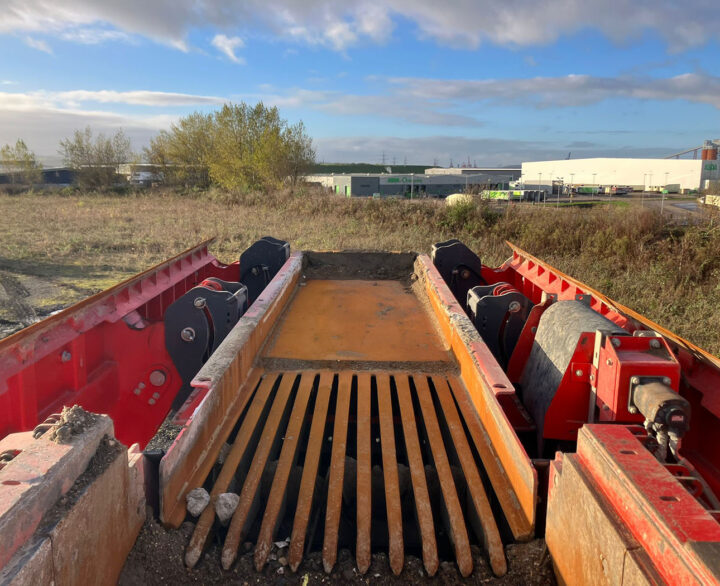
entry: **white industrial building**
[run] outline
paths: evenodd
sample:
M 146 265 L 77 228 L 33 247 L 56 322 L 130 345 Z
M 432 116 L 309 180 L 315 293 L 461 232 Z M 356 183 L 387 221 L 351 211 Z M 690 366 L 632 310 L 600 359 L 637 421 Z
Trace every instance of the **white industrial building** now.
M 511 173 L 501 174 L 435 174 L 398 174 L 351 173 L 347 174 L 316 174 L 304 176 L 306 181 L 317 184 L 338 194 L 350 197 L 363 196 L 443 197 L 458 192 L 466 192 L 472 190 L 480 191 L 484 189 L 505 189 L 516 176 Z
M 629 187 L 636 191 L 655 191 L 664 189 L 668 186 L 679 186 L 679 190 L 698 190 L 707 186 L 707 181 L 719 180 L 718 160 L 656 159 L 613 158 L 576 159 L 527 162 L 522 163 L 521 182 L 527 187 L 543 186 L 547 188 L 554 184 L 562 183 L 567 186 L 620 186 Z

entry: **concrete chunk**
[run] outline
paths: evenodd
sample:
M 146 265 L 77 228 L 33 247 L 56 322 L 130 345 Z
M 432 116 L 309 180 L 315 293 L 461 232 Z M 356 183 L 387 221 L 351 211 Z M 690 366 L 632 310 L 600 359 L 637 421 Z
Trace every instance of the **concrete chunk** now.
M 196 488 L 189 492 L 186 497 L 187 505 L 187 509 L 190 514 L 195 517 L 199 517 L 210 502 L 210 497 L 207 491 L 203 488 Z

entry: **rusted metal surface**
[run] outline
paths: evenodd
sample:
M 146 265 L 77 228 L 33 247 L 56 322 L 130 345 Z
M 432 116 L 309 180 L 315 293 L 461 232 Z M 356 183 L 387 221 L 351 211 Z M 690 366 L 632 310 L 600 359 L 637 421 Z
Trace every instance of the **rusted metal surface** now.
M 314 412 L 307 447 L 298 499 L 290 541 L 288 561 L 292 570 L 296 571 L 302 560 L 305 544 L 306 532 L 311 512 L 315 488 L 317 471 L 322 447 L 323 437 L 333 380 L 333 373 L 321 372 Z
M 419 300 L 400 281 L 309 280 L 300 288 L 287 313 L 281 322 L 266 354 L 269 358 L 280 358 L 317 361 L 323 360 L 391 362 L 404 361 L 425 362 L 448 362 L 448 353 Z
M 586 475 L 594 481 L 608 501 L 614 513 L 648 555 L 655 569 L 668 583 L 699 584 L 717 583 L 720 567 L 720 524 L 671 473 L 644 446 L 640 440 L 646 437 L 642 428 L 593 424 L 584 426 L 579 433 L 577 459 Z
M 185 560 L 188 567 L 193 568 L 201 556 L 214 522 L 215 516 L 214 505 L 218 496 L 226 491 L 239 465 L 247 450 L 248 445 L 263 411 L 275 381 L 270 377 L 263 378 L 259 384 L 260 375 L 259 371 L 251 383 L 257 387 L 247 413 L 230 451 L 214 484 L 211 493 L 211 506 L 206 507 L 197 522 L 189 545 L 186 551 Z
M 357 566 L 361 574 L 367 572 L 371 562 L 371 526 L 372 504 L 372 475 L 371 448 L 372 444 L 371 427 L 371 376 L 367 373 L 358 373 L 357 378 L 357 489 L 356 491 L 357 525 L 356 560 Z
M 254 557 L 255 567 L 259 571 L 264 567 L 273 542 L 277 520 L 283 505 L 289 476 L 296 459 L 296 454 L 308 403 L 314 380 L 313 376 L 303 376 L 301 380 L 288 427 L 283 440 L 283 446 L 273 480 L 271 490 L 257 542 Z
M 275 539 L 283 540 L 289 535 L 276 533 L 282 519 L 292 518 L 292 531 L 289 537 L 288 566 L 296 572 L 307 548 L 315 548 L 321 543 L 324 569 L 331 573 L 336 561 L 339 545 L 353 539 L 340 522 L 350 514 L 353 504 L 357 507 L 356 552 L 360 572 L 366 571 L 371 560 L 373 532 L 387 531 L 387 549 L 391 570 L 397 575 L 402 573 L 405 551 L 404 532 L 410 531 L 422 549 L 424 565 L 431 576 L 438 570 L 438 534 L 449 535 L 461 574 L 467 577 L 473 570 L 470 527 L 478 543 L 487 550 L 493 572 L 500 577 L 506 570 L 503 548 L 471 446 L 472 437 L 465 430 L 464 417 L 455 405 L 454 393 L 462 392 L 462 382 L 453 376 L 421 373 L 328 371 L 265 372 L 242 416 L 236 438 L 211 491 L 211 503 L 201 515 L 186 553 L 186 564 L 191 567 L 199 560 L 214 524 L 216 496 L 227 491 L 231 478 L 241 480 L 240 499 L 225 537 L 221 559 L 224 569 L 229 569 L 236 558 L 239 545 L 248 538 L 255 542 L 255 568 L 264 567 Z M 385 515 L 372 514 L 373 450 L 383 471 L 375 480 L 382 482 Z M 408 466 L 412 491 L 400 484 L 399 467 Z M 300 484 L 287 482 L 296 464 L 302 467 Z M 345 473 L 354 455 L 357 459 L 356 475 Z M 256 538 L 249 532 L 256 518 L 262 522 Z M 431 502 L 428 473 L 438 488 Z M 350 423 L 355 423 L 357 441 L 353 450 Z M 416 523 L 402 514 L 414 508 Z M 285 511 L 284 502 L 296 502 L 295 510 Z M 266 495 L 261 489 L 265 481 L 269 487 Z
M 323 551 L 323 565 L 326 572 L 331 572 L 337 558 L 338 532 L 340 521 L 343 493 L 343 484 L 344 478 L 349 408 L 351 391 L 352 373 L 340 372 L 336 397 L 335 420 L 332 439 L 332 450 L 330 466 L 328 477 L 328 486 Z
M 603 494 L 600 486 L 589 477 L 575 455 L 563 454 L 550 463 L 548 512 L 545 539 L 553 561 L 555 572 L 561 584 L 595 585 L 604 586 L 628 584 L 660 584 L 664 581 L 654 570 L 648 556 L 614 512 L 608 500 Z M 572 530 L 572 540 L 568 536 Z
M 225 541 L 222 553 L 222 564 L 224 569 L 228 569 L 237 557 L 237 551 L 239 546 L 246 534 L 248 525 L 253 522 L 256 511 L 257 490 L 271 451 L 276 443 L 282 418 L 288 406 L 290 394 L 296 379 L 296 373 L 286 373 L 280 376 L 280 386 L 275 396 L 271 410 L 265 421 L 260 441 L 245 479 L 238 504 L 233 516 Z
M 10 451 L 17 454 L 0 471 L 0 525 L 2 545 L 0 549 L 0 570 L 4 567 L 13 555 L 31 536 L 45 515 L 61 496 L 65 495 L 88 465 L 105 435 L 113 437 L 113 423 L 107 416 L 99 416 L 94 424 L 79 435 L 74 436 L 68 443 L 56 443 L 47 439 L 47 434 L 36 439 L 30 431 L 10 435 L 0 440 L 0 452 Z
M 480 527 L 476 532 L 482 534 L 484 544 L 489 554 L 491 566 L 496 576 L 503 576 L 508 571 L 502 542 L 482 481 L 472 454 L 457 410 L 451 392 L 451 384 L 448 379 L 433 376 L 432 380 L 459 460 L 463 471 L 476 513 Z M 453 384 L 458 385 L 457 380 Z
M 391 397 L 390 376 L 386 374 L 381 374 L 376 377 L 378 400 L 383 469 L 389 540 L 389 560 L 392 571 L 397 575 L 401 573 L 404 562 L 403 527 L 399 488 L 398 469 L 395 441 L 395 430 Z
M 438 474 L 438 478 L 447 512 L 447 521 L 449 533 L 455 549 L 455 553 L 459 570 L 464 577 L 468 576 L 472 571 L 473 563 L 468 534 L 447 454 L 444 447 L 442 436 L 433 404 L 427 379 L 422 377 L 415 377 L 416 390 L 421 408 L 432 456 L 433 462 Z
M 160 518 L 166 524 L 177 528 L 185 518 L 185 494 L 194 488 L 202 485 L 217 458 L 221 447 L 246 404 L 253 389 L 247 382 L 253 377 L 256 359 L 261 348 L 290 296 L 299 277 L 302 264 L 302 253 L 294 253 L 240 320 L 213 355 L 196 376 L 193 382 L 196 394 L 203 397 L 188 419 L 182 422 L 184 427 L 162 460 L 160 466 Z
M 456 560 L 461 574 L 468 577 L 474 568 L 470 544 L 476 543 L 486 548 L 493 572 L 499 576 L 507 572 L 503 548 L 479 469 L 485 468 L 514 534 L 524 538 L 532 535 L 534 518 L 515 494 L 515 483 L 524 488 L 523 462 L 508 475 L 500 453 L 516 454 L 517 446 L 495 448 L 477 408 L 491 402 L 501 415 L 495 393 L 482 386 L 498 380 L 492 370 L 480 372 L 477 350 L 464 356 L 459 349 L 473 341 L 458 332 L 457 316 L 445 314 L 436 325 L 416 294 L 397 281 L 309 281 L 297 288 L 260 358 L 260 338 L 240 365 L 260 382 L 251 401 L 236 412 L 235 419 L 242 417 L 235 441 L 212 490 L 212 498 L 228 489 L 229 479 L 237 479 L 240 499 L 223 545 L 222 566 L 229 569 L 243 540 L 255 542 L 254 563 L 259 570 L 265 565 L 274 541 L 289 538 L 288 567 L 297 572 L 306 551 L 321 548 L 324 570 L 332 572 L 340 547 L 354 547 L 359 572 L 367 572 L 375 549 L 386 548 L 393 573 L 402 574 L 406 547 L 420 547 L 428 575 L 438 572 L 440 546 Z M 187 555 L 189 566 L 201 553 L 213 523 L 214 511 L 209 506 L 200 520 Z M 530 488 L 523 498 L 534 497 L 535 476 L 530 476 Z M 438 303 L 436 289 L 428 287 L 431 303 Z M 491 419 L 501 437 L 506 430 Z M 271 367 L 286 361 L 293 368 Z M 242 388 L 238 393 L 250 395 L 254 389 Z M 460 367 L 460 377 L 453 362 L 453 353 Z M 258 364 L 263 364 L 264 373 L 257 376 Z M 440 329 L 450 327 L 444 339 Z
M 430 576 L 434 576 L 437 571 L 439 562 L 432 511 L 429 495 L 413 406 L 408 374 L 397 373 L 395 378 L 405 443 L 409 465 L 416 513 L 421 534 L 424 566 Z
M 537 472 L 498 401 L 502 394 L 514 395 L 514 388 L 445 284 L 440 274 L 426 255 L 419 255 L 416 261 L 416 272 L 423 280 L 430 303 L 445 338 L 451 345 L 452 351 L 458 363 L 463 387 L 456 392 L 457 402 L 462 403 L 458 394 L 466 392 L 469 406 L 463 413 L 468 420 L 478 417 L 484 434 L 475 434 L 476 441 L 482 439 L 481 435 L 486 435 L 489 449 L 481 449 L 482 441 L 478 447 L 487 470 L 496 476 L 490 479 L 500 494 L 507 485 L 520 506 L 519 512 L 511 499 L 505 499 L 503 508 L 516 538 L 527 539 L 534 534 L 538 484 Z

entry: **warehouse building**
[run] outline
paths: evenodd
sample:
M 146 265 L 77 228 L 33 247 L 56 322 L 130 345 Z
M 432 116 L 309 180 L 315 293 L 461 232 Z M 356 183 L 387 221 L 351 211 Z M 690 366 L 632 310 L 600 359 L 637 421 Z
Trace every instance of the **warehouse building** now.
M 719 179 L 718 170 L 718 160 L 607 158 L 589 158 L 585 159 L 556 160 L 522 163 L 521 181 L 523 185 L 548 189 L 553 185 L 562 184 L 569 187 L 590 186 L 606 187 L 621 186 L 628 187 L 635 191 L 657 191 L 668 189 L 673 191 L 688 192 L 706 187 L 708 182 Z
M 521 175 L 521 167 L 502 167 L 498 168 L 486 167 L 451 167 L 449 168 L 431 168 L 425 169 L 425 175 L 475 175 L 479 174 L 491 176 L 509 177 L 511 181 L 519 179 Z
M 306 181 L 320 185 L 340 195 L 350 196 L 382 196 L 445 197 L 453 193 L 489 189 L 506 189 L 513 178 L 510 174 L 500 175 L 478 174 L 335 174 L 331 175 L 309 175 L 305 177 Z

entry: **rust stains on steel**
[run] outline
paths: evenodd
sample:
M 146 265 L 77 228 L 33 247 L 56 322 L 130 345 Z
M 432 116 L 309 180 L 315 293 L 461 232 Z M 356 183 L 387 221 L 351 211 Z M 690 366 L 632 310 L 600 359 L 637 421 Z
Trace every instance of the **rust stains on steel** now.
M 357 520 L 356 561 L 359 572 L 365 575 L 371 563 L 371 525 L 372 505 L 371 420 L 371 377 L 368 373 L 357 374 L 357 494 L 356 498 Z
M 408 374 L 395 374 L 403 430 L 409 465 L 418 522 L 421 534 L 424 567 L 430 576 L 434 576 L 438 569 L 439 561 L 432 512 L 424 466 L 414 414 Z
M 288 428 L 284 437 L 282 449 L 272 484 L 272 488 L 265 511 L 254 555 L 255 568 L 259 571 L 263 569 L 272 545 L 276 525 L 285 496 L 288 479 L 296 458 L 296 452 L 314 380 L 313 376 L 302 376 Z
M 296 373 L 287 373 L 280 376 L 280 385 L 275 397 L 273 404 L 264 426 L 260 442 L 257 448 L 249 471 L 244 482 L 238 505 L 235 511 L 227 534 L 222 553 L 222 565 L 225 570 L 229 569 L 236 558 L 239 544 L 245 536 L 249 526 L 254 520 L 255 505 L 258 497 L 257 490 L 270 453 L 276 440 L 281 421 L 289 403 L 290 394 L 296 379 Z
M 473 563 L 469 540 L 452 472 L 444 446 L 441 432 L 431 396 L 427 378 L 416 376 L 415 381 L 418 400 L 420 404 L 434 463 L 447 511 L 448 532 L 453 543 L 459 570 L 463 577 L 469 576 L 473 568 Z
M 202 485 L 214 465 L 223 443 L 228 438 L 254 387 L 249 384 L 259 369 L 255 364 L 258 354 L 275 323 L 295 289 L 302 266 L 302 254 L 295 252 L 290 258 L 232 330 L 218 349 L 195 377 L 192 384 L 198 392 L 206 394 L 160 464 L 160 481 L 161 519 L 164 524 L 177 528 L 186 517 L 184 497 L 190 489 Z
M 236 559 L 238 549 L 258 517 L 262 516 L 253 559 L 258 571 L 265 566 L 274 540 L 286 536 L 275 534 L 283 519 L 293 517 L 288 554 L 288 567 L 296 572 L 307 548 L 315 548 L 321 540 L 324 570 L 331 572 L 336 562 L 339 543 L 351 537 L 342 529 L 341 519 L 351 511 L 357 515 L 356 551 L 358 570 L 366 573 L 371 561 L 373 532 L 387 531 L 389 564 L 396 576 L 403 572 L 407 512 L 414 511 L 424 566 L 431 577 L 439 567 L 438 534 L 449 535 L 461 575 L 468 576 L 474 567 L 469 542 L 472 533 L 487 550 L 493 572 L 501 577 L 507 570 L 503 547 L 471 445 L 468 421 L 455 404 L 455 393 L 465 392 L 458 378 L 426 373 L 325 371 L 266 372 L 255 386 L 253 395 L 241 417 L 238 432 L 211 492 L 212 504 L 201 514 L 185 556 L 187 565 L 192 568 L 202 555 L 214 523 L 214 504 L 219 494 L 226 492 L 232 479 L 242 479 L 239 502 L 227 532 L 221 558 L 223 567 L 228 570 Z M 373 451 L 381 459 L 385 514 L 373 516 Z M 436 475 L 438 488 L 431 499 L 427 474 Z M 400 483 L 399 468 L 408 464 L 410 483 Z M 303 468 L 299 486 L 289 480 L 295 466 Z M 356 474 L 346 474 L 346 466 L 357 456 Z M 286 516 L 285 503 L 297 501 L 296 508 Z M 268 494 L 263 494 L 264 477 L 270 480 Z M 465 504 L 461 504 L 460 493 L 469 495 Z M 404 501 L 402 495 L 412 496 L 413 501 Z M 438 532 L 438 522 L 445 528 Z
M 389 560 L 392 571 L 397 575 L 401 573 L 404 563 L 404 553 L 402 517 L 399 488 L 398 469 L 396 454 L 390 380 L 390 376 L 386 374 L 381 374 L 376 377 L 383 467 L 389 540 Z
M 329 372 L 321 372 L 315 407 L 304 464 L 303 471 L 289 549 L 288 561 L 292 571 L 296 571 L 301 562 L 305 544 L 306 531 L 311 511 L 318 467 L 322 445 L 328 407 L 333 381 L 333 374 Z
M 537 472 L 498 401 L 496 395 L 504 390 L 511 392 L 512 384 L 494 359 L 467 316 L 457 302 L 427 255 L 419 255 L 416 261 L 416 272 L 424 281 L 425 289 L 443 335 L 452 344 L 452 351 L 458 363 L 463 387 L 456 391 L 455 396 L 465 395 L 472 413 L 463 413 L 471 419 L 479 418 L 483 432 L 489 441 L 490 450 L 484 450 L 483 462 L 487 469 L 496 471 L 496 479 L 501 478 L 503 484 L 510 487 L 510 491 L 519 505 L 518 513 L 511 528 L 517 539 L 530 539 L 534 533 L 538 485 Z M 493 481 L 499 494 L 503 489 Z M 512 503 L 505 500 L 505 505 L 512 508 Z M 490 461 L 491 456 L 497 459 L 495 463 Z
M 196 525 L 189 545 L 186 551 L 185 558 L 186 565 L 191 568 L 195 566 L 202 554 L 215 519 L 215 510 L 214 505 L 218 496 L 226 491 L 241 461 L 245 455 L 248 446 L 272 389 L 274 381 L 269 377 L 265 377 L 261 381 L 253 397 L 252 402 L 236 438 L 211 491 L 211 502 L 202 513 Z
M 338 534 L 341 512 L 348 424 L 348 417 L 351 393 L 352 373 L 348 372 L 341 372 L 339 376 L 335 414 L 335 422 L 332 440 L 332 451 L 330 467 L 328 475 L 328 487 L 323 552 L 323 565 L 326 572 L 330 573 L 335 563 L 337 555 Z
M 432 381 L 439 399 L 463 472 L 465 476 L 480 527 L 475 532 L 483 535 L 483 540 L 488 551 L 492 569 L 495 575 L 502 576 L 508 571 L 503 546 L 495 520 L 468 442 L 450 390 L 451 386 L 449 380 L 438 377 L 433 377 Z

